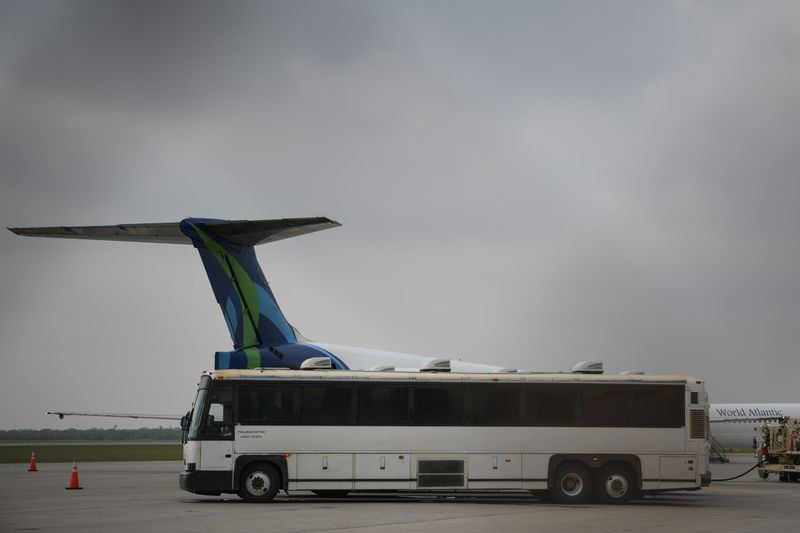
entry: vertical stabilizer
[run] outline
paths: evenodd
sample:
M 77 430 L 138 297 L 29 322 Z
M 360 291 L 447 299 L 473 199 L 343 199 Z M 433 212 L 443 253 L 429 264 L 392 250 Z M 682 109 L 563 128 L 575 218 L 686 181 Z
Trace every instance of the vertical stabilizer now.
M 294 332 L 279 307 L 259 265 L 252 245 L 231 242 L 214 232 L 199 219 L 185 219 L 180 224 L 181 231 L 192 240 L 200 255 L 217 302 L 220 306 L 232 339 L 234 348 L 238 350 L 255 346 L 265 345 L 272 346 L 293 343 L 297 340 Z

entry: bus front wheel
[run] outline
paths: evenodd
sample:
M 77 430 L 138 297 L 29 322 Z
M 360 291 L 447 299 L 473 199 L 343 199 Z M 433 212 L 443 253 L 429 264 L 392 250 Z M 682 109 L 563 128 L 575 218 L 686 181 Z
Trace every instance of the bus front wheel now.
M 272 500 L 277 493 L 280 487 L 280 475 L 272 465 L 260 463 L 247 466 L 241 475 L 238 493 L 240 497 L 249 502 L 267 502 Z
M 553 498 L 556 502 L 566 504 L 574 504 L 585 503 L 591 494 L 592 490 L 591 476 L 587 467 L 578 463 L 567 463 L 558 467 L 555 473 L 552 491 Z
M 602 468 L 597 479 L 598 484 L 597 488 L 598 496 L 604 503 L 621 504 L 628 502 L 636 491 L 635 479 L 629 467 L 621 465 L 609 465 Z

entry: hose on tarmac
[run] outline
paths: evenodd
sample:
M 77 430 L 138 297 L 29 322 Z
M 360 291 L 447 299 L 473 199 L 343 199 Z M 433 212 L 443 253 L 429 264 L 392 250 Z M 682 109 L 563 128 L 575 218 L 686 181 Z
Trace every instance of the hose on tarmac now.
M 747 474 L 753 470 L 768 461 L 766 459 L 757 463 L 752 467 L 746 471 L 739 475 L 733 477 L 721 479 L 712 479 L 711 482 L 722 482 L 734 480 L 743 476 Z

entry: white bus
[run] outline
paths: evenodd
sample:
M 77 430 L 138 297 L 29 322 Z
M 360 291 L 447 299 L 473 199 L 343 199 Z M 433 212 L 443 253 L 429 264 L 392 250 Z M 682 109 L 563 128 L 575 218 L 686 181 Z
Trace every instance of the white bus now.
M 696 490 L 711 483 L 708 462 L 708 401 L 703 382 L 695 377 L 663 375 L 489 374 L 266 369 L 213 371 L 202 376 L 192 412 L 184 418 L 184 470 L 179 477 L 180 488 L 198 494 L 238 493 L 245 501 L 270 502 L 279 491 L 311 491 L 322 496 L 339 497 L 355 491 L 526 491 L 564 503 L 582 503 L 595 496 L 608 503 L 622 503 L 642 494 L 672 490 Z

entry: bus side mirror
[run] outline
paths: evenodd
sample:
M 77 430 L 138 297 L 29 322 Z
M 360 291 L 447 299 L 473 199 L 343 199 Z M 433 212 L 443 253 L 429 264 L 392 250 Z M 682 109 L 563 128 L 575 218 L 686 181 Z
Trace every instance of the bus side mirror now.
M 189 427 L 190 422 L 191 418 L 191 411 L 189 411 L 181 418 L 180 422 L 180 426 L 183 431 L 187 430 Z

